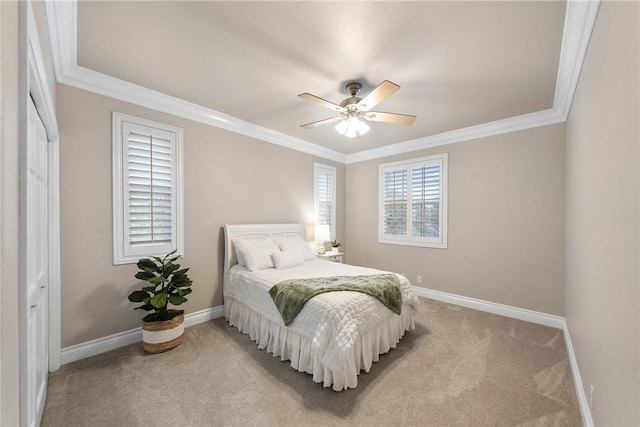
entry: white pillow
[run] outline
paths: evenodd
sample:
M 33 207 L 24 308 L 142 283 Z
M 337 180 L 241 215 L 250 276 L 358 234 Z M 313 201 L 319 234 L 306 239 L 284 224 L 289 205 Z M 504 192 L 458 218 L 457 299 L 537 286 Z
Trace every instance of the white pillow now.
M 297 252 L 275 252 L 270 256 L 272 256 L 276 269 L 285 269 L 297 266 L 303 265 L 304 261 L 301 255 Z
M 277 244 L 283 252 L 294 252 L 299 253 L 304 261 L 309 261 L 317 259 L 315 255 L 307 243 L 300 238 L 283 238 L 275 240 Z
M 260 270 L 274 267 L 274 263 L 272 255 L 281 251 L 276 245 L 272 243 L 271 246 L 257 247 L 240 248 L 238 253 L 245 261 L 245 267 L 250 271 Z
M 232 242 L 235 249 L 236 255 L 237 260 L 239 265 L 246 266 L 246 261 L 243 255 L 243 250 L 245 250 L 254 247 L 266 247 L 274 245 L 274 241 L 269 238 L 261 238 L 259 239 L 233 239 Z

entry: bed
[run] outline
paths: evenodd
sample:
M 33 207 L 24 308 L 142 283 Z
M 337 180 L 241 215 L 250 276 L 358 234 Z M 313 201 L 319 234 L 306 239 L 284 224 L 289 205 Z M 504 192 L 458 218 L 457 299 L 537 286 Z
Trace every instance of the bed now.
M 379 360 L 379 356 L 394 348 L 407 330 L 414 329 L 414 314 L 418 301 L 405 277 L 388 272 L 317 259 L 306 242 L 304 224 L 245 224 L 241 225 L 225 225 L 224 290 L 224 310 L 227 321 L 241 332 L 247 334 L 258 346 L 284 361 L 289 360 L 292 368 L 313 375 L 313 381 L 338 391 L 357 387 L 359 371 L 369 371 L 373 363 Z M 293 322 L 286 326 L 269 292 L 273 286 L 285 280 L 343 276 L 367 276 L 391 273 L 397 277 L 402 298 L 400 314 L 395 314 L 375 297 L 360 292 L 344 291 L 323 293 L 308 300 Z

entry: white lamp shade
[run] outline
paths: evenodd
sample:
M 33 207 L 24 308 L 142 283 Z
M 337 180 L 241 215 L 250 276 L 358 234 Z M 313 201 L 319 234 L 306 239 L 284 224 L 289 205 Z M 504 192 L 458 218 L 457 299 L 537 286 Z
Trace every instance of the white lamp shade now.
M 341 134 L 347 137 L 352 138 L 360 137 L 368 132 L 370 128 L 366 123 L 354 115 L 338 123 L 335 128 Z
M 316 226 L 315 224 L 314 235 L 314 241 L 317 242 L 326 242 L 331 240 L 330 233 L 330 226 L 327 224 L 317 224 Z

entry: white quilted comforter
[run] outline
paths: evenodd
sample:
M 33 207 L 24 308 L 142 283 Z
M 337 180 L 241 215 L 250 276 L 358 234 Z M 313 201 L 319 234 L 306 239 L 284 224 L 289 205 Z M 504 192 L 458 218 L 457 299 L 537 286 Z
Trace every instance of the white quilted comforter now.
M 288 328 L 294 331 L 310 342 L 310 353 L 312 358 L 320 362 L 332 378 L 310 371 L 310 367 L 294 367 L 314 374 L 314 381 L 322 380 L 326 386 L 331 385 L 337 390 L 355 386 L 352 379 L 336 379 L 344 376 L 345 358 L 361 358 L 355 351 L 363 352 L 362 346 L 376 347 L 373 361 L 377 361 L 377 355 L 386 352 L 396 344 L 409 324 L 413 328 L 413 311 L 417 306 L 418 301 L 411 289 L 411 285 L 405 277 L 398 275 L 400 281 L 403 301 L 403 313 L 400 317 L 394 314 L 375 298 L 359 292 L 344 291 L 324 293 L 309 300 L 295 320 Z M 308 278 L 330 276 L 388 274 L 384 271 L 321 260 L 307 261 L 302 266 L 279 270 L 273 268 L 251 272 L 238 265 L 232 266 L 224 292 L 226 311 L 227 300 L 234 299 L 281 328 L 286 328 L 279 313 L 268 292 L 271 287 L 281 281 L 294 278 Z M 383 333 L 392 337 L 376 337 L 376 343 L 363 343 L 361 338 L 378 325 L 384 325 L 381 331 L 376 331 L 377 336 Z M 371 364 L 365 361 L 370 358 L 364 354 L 364 368 L 357 359 L 355 370 L 364 369 L 368 371 Z M 379 339 L 385 342 L 380 346 Z M 396 329 L 390 332 L 386 329 Z M 318 371 L 317 365 L 313 370 Z M 353 376 L 352 372 L 346 374 Z

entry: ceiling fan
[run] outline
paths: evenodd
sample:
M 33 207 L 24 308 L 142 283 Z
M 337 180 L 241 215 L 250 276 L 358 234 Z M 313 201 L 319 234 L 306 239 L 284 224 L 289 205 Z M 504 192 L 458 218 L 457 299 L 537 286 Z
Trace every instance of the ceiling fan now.
M 363 86 L 357 82 L 346 83 L 345 89 L 350 93 L 351 97 L 344 99 L 339 105 L 308 93 L 299 94 L 298 97 L 312 102 L 340 113 L 338 116 L 302 125 L 306 129 L 310 129 L 315 127 L 338 122 L 336 129 L 340 134 L 353 138 L 361 136 L 368 132 L 369 126 L 360 119 L 409 126 L 415 121 L 416 116 L 393 113 L 370 111 L 375 106 L 400 89 L 400 86 L 387 80 L 385 80 L 363 98 L 356 96 Z

